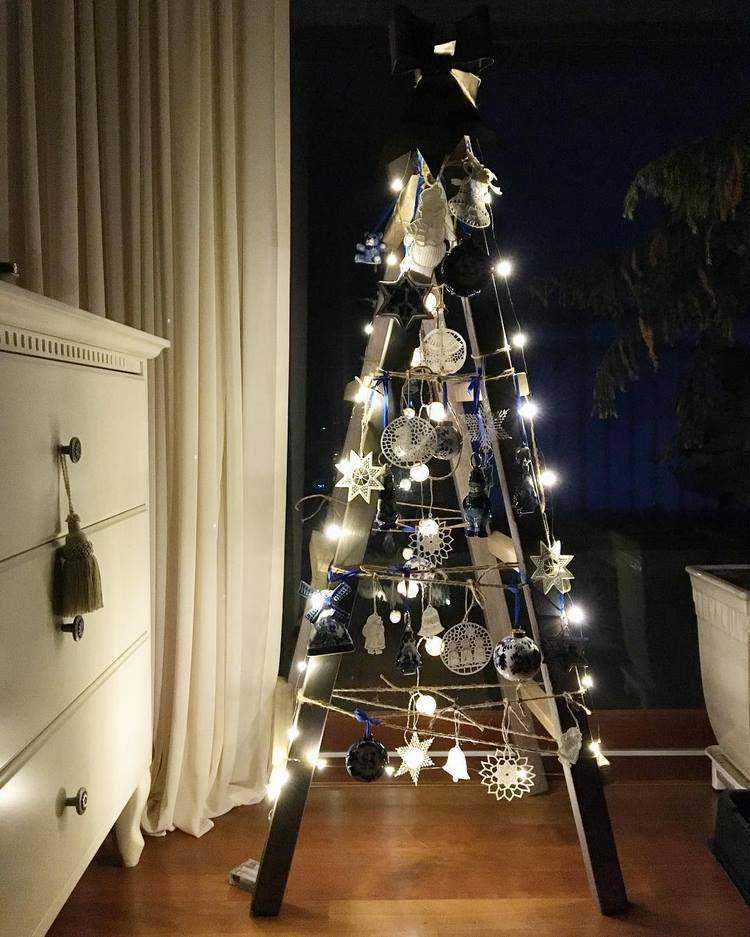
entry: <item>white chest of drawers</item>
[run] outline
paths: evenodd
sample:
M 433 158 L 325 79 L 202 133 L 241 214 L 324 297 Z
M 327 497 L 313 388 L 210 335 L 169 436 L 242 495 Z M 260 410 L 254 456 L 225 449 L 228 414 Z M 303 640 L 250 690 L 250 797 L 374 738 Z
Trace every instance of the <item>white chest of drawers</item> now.
M 148 505 L 148 433 L 146 363 L 168 345 L 166 341 L 0 282 L 0 726 L 0 937 L 43 935 L 114 823 L 125 866 L 137 864 L 143 844 L 139 821 L 148 791 L 151 753 L 150 555 Z M 75 436 L 82 441 L 82 459 L 70 467 L 74 504 L 99 561 L 105 607 L 84 617 L 84 635 L 76 641 L 52 612 L 52 566 L 67 512 L 57 458 L 58 446 Z M 88 795 L 70 806 L 81 788 Z

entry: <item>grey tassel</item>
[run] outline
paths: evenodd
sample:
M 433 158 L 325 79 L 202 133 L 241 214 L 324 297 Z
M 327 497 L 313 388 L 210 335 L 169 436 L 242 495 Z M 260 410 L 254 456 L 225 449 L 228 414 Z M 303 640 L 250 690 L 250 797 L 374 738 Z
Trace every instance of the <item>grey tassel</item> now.
M 64 545 L 57 551 L 54 590 L 56 614 L 66 617 L 92 612 L 103 607 L 101 580 L 98 562 L 94 554 L 92 543 L 81 528 L 80 519 L 72 505 L 69 479 L 65 455 L 61 453 L 60 458 L 69 509 L 67 520 L 68 531 Z

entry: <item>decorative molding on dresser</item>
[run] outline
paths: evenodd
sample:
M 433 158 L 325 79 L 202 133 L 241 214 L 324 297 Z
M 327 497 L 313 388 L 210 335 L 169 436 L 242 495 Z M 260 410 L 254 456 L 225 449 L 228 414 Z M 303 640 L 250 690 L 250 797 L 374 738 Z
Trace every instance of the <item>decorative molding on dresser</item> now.
M 152 734 L 147 360 L 157 357 L 169 342 L 0 281 L 0 481 L 4 491 L 3 523 L 0 527 L 0 921 L 0 937 L 43 937 L 84 870 L 113 825 L 125 867 L 137 864 L 144 842 L 139 823 L 149 789 Z M 67 510 L 59 473 L 58 449 L 73 437 L 81 439 L 82 458 L 69 466 L 74 502 L 101 569 L 104 608 L 69 621 L 52 614 L 52 576 Z

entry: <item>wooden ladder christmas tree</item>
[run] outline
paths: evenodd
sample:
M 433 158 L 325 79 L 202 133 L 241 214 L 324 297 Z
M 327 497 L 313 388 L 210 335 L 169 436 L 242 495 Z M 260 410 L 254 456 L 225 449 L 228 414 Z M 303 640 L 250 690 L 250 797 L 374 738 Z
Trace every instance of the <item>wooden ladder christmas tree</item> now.
M 627 899 L 600 776 L 601 756 L 587 726 L 586 669 L 577 656 L 569 561 L 554 538 L 546 510 L 543 465 L 534 434 L 534 409 L 522 349 L 509 345 L 499 294 L 508 272 L 500 263 L 492 236 L 490 192 L 499 193 L 494 175 L 477 158 L 471 145 L 484 135 L 474 104 L 478 70 L 492 61 L 484 49 L 490 25 L 481 11 L 456 26 L 458 37 L 454 43 L 435 47 L 430 27 L 400 8 L 391 29 L 393 69 L 419 69 L 421 77 L 402 126 L 409 155 L 392 164 L 395 199 L 389 224 L 357 246 L 360 261 L 383 264 L 391 276 L 381 281 L 361 374 L 348 390 L 355 403 L 338 467 L 341 477 L 328 499 L 327 530 L 336 534 L 335 547 L 321 531 L 313 534 L 310 547 L 313 581 L 292 666 L 296 707 L 286 760 L 274 767 L 268 792 L 275 798 L 266 842 L 253 889 L 252 914 L 268 917 L 279 913 L 329 710 L 350 714 L 364 723 L 365 738 L 351 747 L 346 766 L 354 778 L 370 781 L 393 769 L 373 727 L 378 717 L 405 730 L 398 774 L 408 773 L 416 785 L 420 770 L 432 765 L 428 749 L 434 738 L 456 739 L 445 767 L 456 778 L 469 778 L 460 744 L 486 747 L 488 734 L 497 740 L 495 753 L 482 762 L 481 781 L 500 801 L 545 785 L 540 754 L 554 754 L 562 765 L 589 883 L 602 914 L 624 912 Z M 384 627 L 403 629 L 393 679 L 411 678 L 407 684 L 383 680 L 382 687 L 336 689 L 342 654 L 354 650 L 350 618 L 360 584 L 374 597 L 391 595 L 391 624 L 384 626 L 375 611 L 363 631 L 368 649 L 382 652 Z M 436 585 L 465 595 L 467 614 L 443 634 L 430 598 Z M 516 516 L 535 516 L 541 543 L 529 577 Z M 439 656 L 454 677 L 444 685 L 420 686 L 421 652 Z M 465 531 L 470 563 L 451 567 L 449 547 L 456 529 Z M 433 483 L 453 481 L 455 507 L 433 505 Z M 542 634 L 533 597 L 555 609 L 555 632 Z M 415 352 L 407 364 L 399 360 L 395 329 L 414 336 Z M 464 689 L 483 690 L 488 700 L 467 705 L 459 700 Z M 389 562 L 364 562 L 373 537 Z M 468 619 L 469 600 L 480 602 L 484 624 Z M 423 625 L 417 636 L 410 625 L 420 603 Z M 491 486 L 496 508 L 488 538 Z M 486 721 L 492 709 L 501 717 L 495 724 Z M 494 679 L 481 675 L 488 664 Z

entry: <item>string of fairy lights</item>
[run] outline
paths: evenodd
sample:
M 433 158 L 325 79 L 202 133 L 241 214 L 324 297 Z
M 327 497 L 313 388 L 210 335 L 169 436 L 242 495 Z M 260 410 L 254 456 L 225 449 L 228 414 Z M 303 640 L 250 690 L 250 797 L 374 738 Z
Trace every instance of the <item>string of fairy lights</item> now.
M 558 610 L 562 630 L 581 629 L 586 621 L 586 610 L 571 598 L 569 557 L 561 553 L 547 504 L 547 492 L 559 482 L 558 473 L 544 463 L 536 440 L 535 423 L 542 413 L 531 392 L 525 350 L 530 340 L 520 324 L 510 285 L 515 266 L 510 258 L 499 255 L 493 212 L 494 175 L 478 163 L 467 138 L 465 163 L 485 187 L 483 198 L 490 221 L 481 227 L 485 255 L 492 261 L 490 281 L 503 345 L 487 354 L 473 356 L 473 372 L 442 366 L 435 372 L 425 366 L 425 329 L 405 371 L 377 369 L 358 378 L 354 404 L 362 407 L 360 446 L 335 464 L 341 477 L 335 487 L 348 489 L 348 500 L 330 494 L 309 495 L 296 506 L 317 498 L 317 506 L 304 520 L 311 520 L 327 505 L 329 513 L 321 532 L 333 547 L 343 534 L 341 507 L 359 495 L 369 503 L 374 491 L 385 501 L 383 476 L 391 467 L 373 462 L 373 453 L 364 453 L 365 439 L 375 417 L 383 416 L 382 459 L 403 470 L 397 488 L 405 494 L 418 484 L 419 502 L 390 499 L 391 506 L 416 509 L 417 517 L 397 517 L 390 528 L 381 524 L 380 532 L 410 534 L 409 544 L 401 550 L 404 565 L 362 564 L 355 568 L 328 567 L 328 589 L 309 591 L 306 615 L 312 622 L 340 622 L 337 594 L 341 591 L 352 605 L 359 581 L 368 580 L 374 605 L 366 647 L 370 653 L 381 653 L 384 645 L 377 600 L 390 603 L 389 622 L 406 624 L 399 655 L 401 673 L 417 676 L 413 686 L 397 687 L 381 675 L 382 687 L 335 689 L 331 700 L 318 699 L 306 689 L 317 657 L 299 661 L 295 716 L 286 736 L 291 747 L 299 742 L 298 716 L 301 705 L 319 707 L 358 720 L 366 727 L 358 764 L 368 769 L 378 761 L 376 776 L 409 774 L 416 785 L 421 769 L 435 768 L 428 749 L 437 737 L 455 742 L 444 768 L 455 781 L 469 779 L 461 744 L 487 745 L 485 734 L 500 736 L 501 747 L 481 766 L 481 781 L 499 799 L 520 796 L 530 789 L 534 771 L 520 752 L 552 751 L 564 762 L 575 762 L 582 739 L 575 710 L 591 715 L 585 698 L 595 684 L 586 662 L 573 664 L 579 685 L 574 692 L 537 694 L 532 699 L 562 702 L 571 714 L 574 725 L 559 737 L 532 732 L 520 697 L 459 704 L 455 694 L 470 689 L 503 693 L 499 683 L 472 683 L 420 686 L 420 648 L 433 657 L 441 657 L 449 670 L 464 675 L 479 671 L 460 657 L 477 633 L 461 634 L 461 653 L 452 646 L 446 654 L 446 636 L 439 622 L 430 630 L 433 588 L 463 589 L 465 613 L 460 626 L 469 625 L 470 608 L 484 606 L 484 590 L 501 588 L 514 595 L 514 635 L 518 635 L 520 587 L 533 586 Z M 512 380 L 520 435 L 531 469 L 527 475 L 543 533 L 539 556 L 531 556 L 537 568 L 531 578 L 511 585 L 490 575 L 519 570 L 517 559 L 492 564 L 440 567 L 450 548 L 451 531 L 468 525 L 468 511 L 434 505 L 433 484 L 456 474 L 464 448 L 450 450 L 448 474 L 433 476 L 426 458 L 402 456 L 399 438 L 387 432 L 394 422 L 435 438 L 437 429 L 463 415 L 454 394 L 465 389 L 472 397 L 479 444 L 489 419 L 500 436 L 504 415 L 492 415 L 479 387 L 500 380 Z M 432 180 L 418 153 L 416 170 L 410 153 L 400 175 L 390 179 L 394 215 L 400 219 L 403 197 L 413 198 L 412 223 L 425 190 L 442 187 L 442 175 Z M 407 324 L 424 319 L 446 334 L 444 288 L 433 276 L 420 297 L 424 312 L 409 307 Z M 268 796 L 275 800 L 289 776 L 288 763 L 304 761 L 319 771 L 327 765 L 315 747 L 305 754 L 287 750 L 285 760 L 274 766 L 268 786 Z M 389 285 L 401 282 L 411 270 L 410 248 L 404 238 L 404 253 L 388 248 L 380 260 L 395 277 L 380 283 L 387 303 Z M 395 770 L 370 734 L 374 725 L 404 731 L 404 746 L 397 749 L 403 764 Z M 410 602 L 421 599 L 423 628 L 405 649 L 411 630 Z M 475 712 L 492 708 L 502 711 L 499 724 L 476 721 Z M 514 318 L 514 332 L 507 334 L 501 291 Z M 506 356 L 508 365 L 497 373 L 485 373 L 497 356 Z M 599 737 L 589 741 L 590 753 L 605 765 Z M 402 381 L 397 408 L 389 397 L 390 381 Z M 486 465 L 474 445 L 471 478 Z M 370 252 L 384 248 L 379 231 L 367 242 Z M 384 702 L 382 694 L 401 694 L 404 703 Z M 363 327 L 367 337 L 375 331 L 372 320 Z M 414 384 L 420 388 L 418 401 L 409 396 Z M 556 603 L 548 594 L 554 585 L 560 597 Z M 456 362 L 460 357 L 460 342 L 451 351 Z M 390 422 L 389 405 L 401 415 Z M 501 676 L 497 657 L 499 645 L 491 655 Z M 526 738 L 534 745 L 526 749 L 518 740 Z M 353 712 L 335 701 L 357 705 Z M 354 778 L 375 779 L 350 771 Z M 418 451 L 422 438 L 411 441 Z

